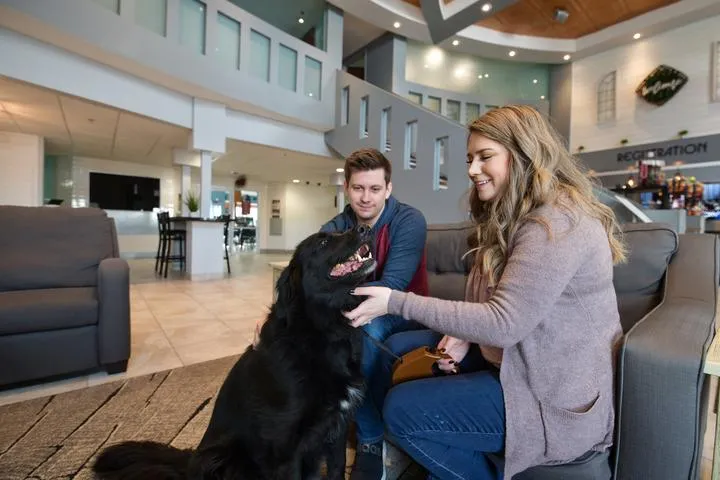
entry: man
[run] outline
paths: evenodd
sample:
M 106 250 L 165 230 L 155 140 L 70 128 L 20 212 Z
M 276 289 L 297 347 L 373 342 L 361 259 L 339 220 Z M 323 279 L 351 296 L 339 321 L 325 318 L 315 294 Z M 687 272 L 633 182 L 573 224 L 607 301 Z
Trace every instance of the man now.
M 342 232 L 362 224 L 370 228 L 375 241 L 374 257 L 378 266 L 366 286 L 384 286 L 394 289 L 408 291 L 421 295 L 427 295 L 428 289 L 425 255 L 426 221 L 421 212 L 410 206 L 399 202 L 392 196 L 391 165 L 385 156 L 375 149 L 361 149 L 351 154 L 346 160 L 344 169 L 346 194 L 349 202 L 344 211 L 320 228 L 324 232 Z M 350 480 L 385 480 L 384 454 L 384 426 L 381 415 L 386 385 L 378 384 L 376 372 L 379 356 L 388 354 L 369 338 L 365 338 L 363 348 L 363 371 L 368 388 L 365 399 L 356 414 L 358 448 Z M 368 335 L 380 343 L 394 333 L 419 327 L 413 322 L 409 322 L 397 316 L 385 315 L 362 327 Z

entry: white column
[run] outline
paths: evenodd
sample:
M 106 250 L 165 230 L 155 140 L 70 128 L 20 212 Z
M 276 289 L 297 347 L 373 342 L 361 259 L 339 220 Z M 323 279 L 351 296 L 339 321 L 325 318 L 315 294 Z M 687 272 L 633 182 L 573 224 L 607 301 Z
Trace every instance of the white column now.
M 342 213 L 345 205 L 344 175 L 341 171 L 336 173 L 330 176 L 329 185 L 336 185 L 336 197 L 337 209 L 338 213 Z
M 342 213 L 344 209 L 345 203 L 345 191 L 343 186 L 337 186 L 336 189 L 336 195 L 337 211 L 338 213 Z
M 211 153 L 207 151 L 201 151 L 201 180 L 200 184 L 201 188 L 200 197 L 200 207 L 201 217 L 206 218 L 210 218 L 211 208 L 212 171 L 212 165 L 213 161 Z
M 181 208 L 182 216 L 189 217 L 189 211 L 187 206 L 185 202 L 186 195 L 190 192 L 192 187 L 191 180 L 191 167 L 187 165 L 183 165 L 181 168 Z

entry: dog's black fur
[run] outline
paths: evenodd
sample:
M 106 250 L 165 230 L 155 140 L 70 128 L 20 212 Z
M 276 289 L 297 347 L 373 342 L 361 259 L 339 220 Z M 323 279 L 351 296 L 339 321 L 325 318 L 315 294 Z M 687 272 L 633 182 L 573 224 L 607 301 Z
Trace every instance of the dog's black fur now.
M 292 480 L 320 478 L 321 461 L 326 459 L 328 479 L 344 479 L 346 430 L 348 421 L 362 397 L 363 383 L 361 372 L 361 331 L 351 326 L 341 312 L 355 308 L 362 299 L 351 295 L 350 291 L 362 282 L 375 266 L 375 260 L 365 260 L 358 271 L 338 278 L 330 275 L 334 265 L 342 263 L 370 241 L 360 230 L 341 234 L 316 233 L 302 242 L 278 280 L 277 297 L 263 326 L 256 346 L 250 346 L 232 368 L 219 391 L 209 425 L 197 449 L 181 450 L 154 442 L 125 442 L 108 447 L 100 455 L 92 468 L 101 480 L 187 479 L 198 480 Z

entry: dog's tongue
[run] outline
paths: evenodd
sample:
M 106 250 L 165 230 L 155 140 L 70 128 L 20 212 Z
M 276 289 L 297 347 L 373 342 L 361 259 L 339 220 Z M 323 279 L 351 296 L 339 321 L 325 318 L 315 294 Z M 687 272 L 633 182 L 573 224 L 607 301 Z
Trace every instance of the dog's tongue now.
M 331 276 L 343 276 L 358 270 L 363 263 L 355 260 L 351 260 L 341 264 L 336 265 L 331 272 Z

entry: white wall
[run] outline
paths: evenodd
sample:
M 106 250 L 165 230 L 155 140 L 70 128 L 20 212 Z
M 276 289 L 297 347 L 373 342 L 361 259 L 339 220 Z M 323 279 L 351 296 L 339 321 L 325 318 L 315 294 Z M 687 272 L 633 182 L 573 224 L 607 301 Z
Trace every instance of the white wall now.
M 270 250 L 280 250 L 289 251 L 294 250 L 298 243 L 311 234 L 316 233 L 324 223 L 334 217 L 337 213 L 334 205 L 336 189 L 333 187 L 298 184 L 272 184 L 267 186 L 265 195 L 259 191 L 259 200 L 261 207 L 259 212 L 261 225 L 268 226 L 272 213 L 271 203 L 274 198 L 281 201 L 280 215 L 283 222 L 282 236 L 275 236 L 269 235 L 268 228 L 263 228 L 259 236 L 259 248 Z
M 720 41 L 720 17 L 714 17 L 646 39 L 574 62 L 572 67 L 571 147 L 574 151 L 580 145 L 584 146 L 586 151 L 601 150 L 619 147 L 621 139 L 627 138 L 632 145 L 672 139 L 680 130 L 689 130 L 689 137 L 720 133 L 720 103 L 710 103 L 711 42 Z M 662 63 L 684 72 L 689 78 L 687 84 L 665 105 L 658 107 L 651 105 L 636 95 L 635 89 L 650 72 Z M 597 125 L 597 88 L 601 79 L 613 70 L 617 72 L 616 121 L 604 125 Z
M 38 136 L 4 132 L 0 132 L 0 204 L 28 206 L 37 206 L 42 205 L 44 160 L 44 147 L 43 138 Z

